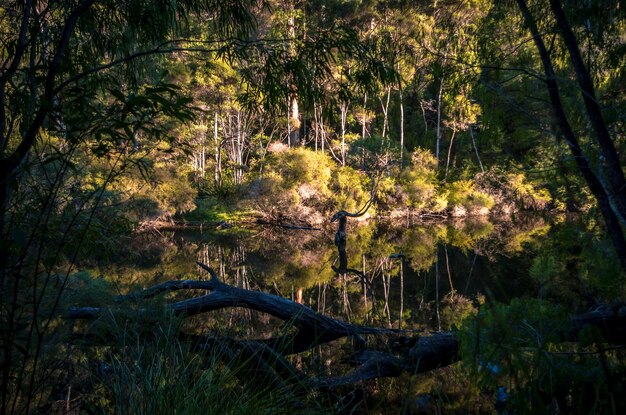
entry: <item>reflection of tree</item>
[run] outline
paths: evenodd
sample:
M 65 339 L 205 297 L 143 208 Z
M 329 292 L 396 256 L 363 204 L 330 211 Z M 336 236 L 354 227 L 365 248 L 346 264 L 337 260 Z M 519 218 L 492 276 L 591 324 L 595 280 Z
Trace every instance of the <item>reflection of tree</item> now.
M 458 293 L 454 294 L 452 292 L 445 296 L 441 303 L 441 328 L 444 330 L 451 330 L 454 326 L 459 327 L 461 323 L 464 319 L 477 312 L 476 307 L 471 299 Z
M 135 244 L 149 248 L 157 243 L 168 248 L 160 251 L 156 262 L 142 269 L 118 269 L 119 279 L 128 286 L 129 276 L 138 284 L 147 285 L 169 278 L 188 278 L 196 274 L 190 265 L 198 260 L 211 266 L 231 284 L 243 288 L 268 291 L 292 298 L 322 313 L 337 316 L 342 315 L 354 322 L 416 329 L 429 322 L 439 307 L 442 329 L 448 324 L 445 316 L 447 303 L 460 295 L 467 297 L 487 287 L 505 292 L 517 280 L 492 277 L 511 274 L 505 263 L 490 261 L 504 255 L 520 257 L 519 249 L 537 243 L 548 228 L 543 219 L 521 217 L 515 221 L 490 223 L 482 219 L 457 221 L 409 227 L 378 223 L 361 223 L 349 229 L 345 247 L 347 269 L 359 272 L 337 275 L 337 249 L 328 233 L 297 230 L 264 230 L 255 234 L 243 235 L 184 233 L 174 237 L 170 235 L 154 236 L 152 243 L 143 238 Z M 229 312 L 228 321 L 242 318 L 242 330 L 246 320 L 253 318 L 262 327 L 265 323 L 246 311 Z M 520 259 L 508 258 L 507 263 L 515 261 L 514 269 L 524 270 Z M 434 268 L 439 244 L 438 268 Z M 457 289 L 454 295 L 448 294 L 453 287 Z

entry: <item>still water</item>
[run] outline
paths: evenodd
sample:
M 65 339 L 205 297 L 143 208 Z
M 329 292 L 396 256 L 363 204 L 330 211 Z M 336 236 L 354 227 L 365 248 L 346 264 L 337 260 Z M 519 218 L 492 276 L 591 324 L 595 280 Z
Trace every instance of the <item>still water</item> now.
M 362 223 L 348 222 L 347 241 L 348 272 L 338 272 L 338 252 L 334 242 L 334 228 L 330 226 L 322 230 L 305 230 L 259 227 L 242 231 L 226 230 L 174 229 L 148 235 L 133 243 L 139 254 L 130 265 L 107 266 L 106 272 L 118 280 L 121 290 L 148 286 L 165 280 L 208 278 L 207 274 L 196 266 L 196 260 L 213 268 L 226 283 L 252 290 L 261 290 L 298 301 L 321 313 L 354 323 L 408 329 L 448 330 L 459 323 L 463 316 L 481 302 L 490 300 L 507 301 L 513 297 L 536 296 L 536 289 L 528 274 L 533 259 L 541 249 L 541 242 L 555 225 L 552 218 L 524 215 L 497 221 L 479 218 L 433 223 L 405 224 L 373 222 Z M 229 329 L 240 329 L 244 335 L 262 335 L 267 321 L 247 310 L 223 311 L 232 314 L 223 316 Z

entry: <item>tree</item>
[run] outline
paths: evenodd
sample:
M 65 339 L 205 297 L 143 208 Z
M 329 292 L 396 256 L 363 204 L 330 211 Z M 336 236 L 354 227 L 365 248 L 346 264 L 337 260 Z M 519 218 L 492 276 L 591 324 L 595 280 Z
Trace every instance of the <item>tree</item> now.
M 626 215 L 626 183 L 619 158 L 601 111 L 589 73 L 581 57 L 580 51 L 575 37 L 559 1 L 550 0 L 550 7 L 560 33 L 567 48 L 585 106 L 586 114 L 595 133 L 595 145 L 600 147 L 601 161 L 598 169 L 599 173 L 595 173 L 590 165 L 589 156 L 583 149 L 569 121 L 563 105 L 552 58 L 530 9 L 525 0 L 517 0 L 518 6 L 539 53 L 545 75 L 545 79 L 553 114 L 581 173 L 585 179 L 589 188 L 596 199 L 622 267 L 626 271 L 626 239 L 620 223 Z M 602 176 L 602 170 L 606 170 L 608 181 L 604 183 Z
M 85 216 L 81 212 L 92 209 L 107 197 L 106 188 L 132 158 L 125 157 L 136 149 L 138 136 L 142 131 L 152 138 L 161 136 L 167 127 L 155 124 L 164 116 L 189 120 L 189 104 L 158 70 L 155 85 L 141 86 L 140 78 L 148 79 L 146 59 L 183 50 L 198 52 L 216 51 L 235 44 L 234 38 L 245 39 L 251 32 L 254 20 L 251 11 L 257 2 L 244 0 L 231 2 L 186 0 L 166 2 L 147 2 L 132 0 L 57 2 L 27 0 L 4 2 L 0 11 L 2 28 L 18 28 L 2 32 L 0 43 L 0 263 L 0 323 L 2 327 L 2 373 L 0 389 L 2 413 L 29 412 L 37 395 L 42 393 L 42 351 L 54 328 L 53 323 L 72 265 L 60 270 L 59 263 L 67 245 L 74 245 L 67 261 L 74 264 L 95 211 Z M 76 169 L 72 155 L 79 146 L 88 147 L 95 155 L 104 157 L 104 173 L 93 180 L 97 185 L 93 191 L 70 188 L 66 178 L 69 171 Z M 210 34 L 208 40 L 191 44 L 185 41 L 186 23 L 192 14 L 200 16 Z M 33 167 L 28 158 L 34 159 L 41 173 L 34 189 L 26 179 Z M 54 216 L 71 210 L 61 233 L 54 225 Z M 81 191 L 87 194 L 83 200 L 56 200 Z M 49 148 L 55 157 L 41 157 Z M 29 212 L 25 201 L 36 201 Z M 143 72 L 133 64 L 143 62 Z

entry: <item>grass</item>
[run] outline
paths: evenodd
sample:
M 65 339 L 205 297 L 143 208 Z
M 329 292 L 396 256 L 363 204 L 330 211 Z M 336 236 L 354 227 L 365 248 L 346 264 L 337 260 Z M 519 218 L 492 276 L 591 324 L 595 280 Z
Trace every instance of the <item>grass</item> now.
M 206 198 L 208 199 L 196 199 L 196 207 L 193 211 L 183 214 L 176 218 L 185 223 L 189 223 L 193 224 L 198 223 L 221 223 L 225 222 L 231 224 L 235 224 L 245 222 L 249 222 L 253 220 L 254 216 L 253 212 L 249 210 L 241 209 L 234 204 L 227 201 L 221 201 Z
M 316 402 L 307 402 L 305 412 L 293 394 L 288 391 L 271 389 L 268 382 L 245 382 L 245 377 L 250 375 L 246 368 L 250 363 L 233 357 L 232 351 L 217 343 L 209 346 L 201 353 L 194 351 L 176 339 L 179 323 L 176 319 L 164 319 L 161 325 L 155 325 L 153 335 L 140 334 L 128 325 L 118 327 L 123 333 L 117 344 L 101 354 L 99 366 L 107 369 L 95 371 L 96 383 L 101 387 L 96 387 L 80 409 L 92 413 L 135 414 L 191 414 L 280 414 L 303 413 L 329 413 L 322 409 L 317 409 Z

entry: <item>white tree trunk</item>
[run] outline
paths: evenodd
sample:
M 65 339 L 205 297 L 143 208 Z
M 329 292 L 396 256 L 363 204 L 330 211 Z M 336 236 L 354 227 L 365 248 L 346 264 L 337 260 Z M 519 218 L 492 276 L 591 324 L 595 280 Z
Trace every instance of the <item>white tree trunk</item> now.
M 437 116 L 436 139 L 436 156 L 437 164 L 439 164 L 440 145 L 441 141 L 441 127 L 442 105 L 442 98 L 444 85 L 443 76 L 440 81 L 440 85 L 437 102 Z
M 341 139 L 342 137 L 341 144 L 341 161 L 343 166 L 345 166 L 346 153 L 345 146 L 345 137 L 347 117 L 348 107 L 348 103 L 342 103 L 341 108 Z

